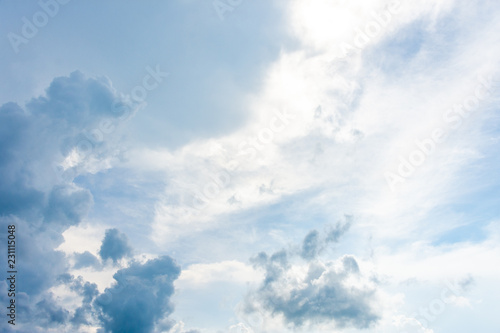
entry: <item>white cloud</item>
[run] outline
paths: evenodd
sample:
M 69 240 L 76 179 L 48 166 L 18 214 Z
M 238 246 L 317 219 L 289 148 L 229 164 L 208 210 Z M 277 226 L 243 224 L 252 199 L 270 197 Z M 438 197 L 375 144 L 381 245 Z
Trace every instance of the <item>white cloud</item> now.
M 262 278 L 261 274 L 248 265 L 237 261 L 225 261 L 221 262 L 208 264 L 193 264 L 182 270 L 181 274 L 176 284 L 181 288 L 197 288 L 204 287 L 215 282 L 224 282 L 234 284 L 241 284 L 254 283 L 258 281 Z
M 356 231 L 363 236 L 372 237 L 376 270 L 389 278 L 391 286 L 412 278 L 438 285 L 451 275 L 464 276 L 475 266 L 474 274 L 487 277 L 499 276 L 499 272 L 486 264 L 478 266 L 474 258 L 483 257 L 486 263 L 495 261 L 499 254 L 491 239 L 478 244 L 461 244 L 447 247 L 431 245 L 438 236 L 464 223 L 453 211 L 439 219 L 431 214 L 437 209 L 445 207 L 466 192 L 466 168 L 483 156 L 482 145 L 485 138 L 478 128 L 492 117 L 489 108 L 498 96 L 485 100 L 459 129 L 446 129 L 450 135 L 394 193 L 386 183 L 384 173 L 398 168 L 400 156 L 407 158 L 417 147 L 415 142 L 428 138 L 437 127 L 448 126 L 442 117 L 454 103 L 462 103 L 474 92 L 479 82 L 478 78 L 498 70 L 495 60 L 500 51 L 495 39 L 498 23 L 493 21 L 478 22 L 474 5 L 458 1 L 418 1 L 402 4 L 387 26 L 364 47 L 340 59 L 337 54 L 343 42 L 354 44 L 358 27 L 364 28 L 374 17 L 372 13 L 384 12 L 390 3 L 381 1 L 350 3 L 318 0 L 313 2 L 295 1 L 289 5 L 289 24 L 302 46 L 298 49 L 284 50 L 278 60 L 269 66 L 260 92 L 248 98 L 251 113 L 245 126 L 226 136 L 192 143 L 175 151 L 159 150 L 137 150 L 132 153 L 130 167 L 165 171 L 167 185 L 164 196 L 157 202 L 152 237 L 159 245 L 194 232 L 225 227 L 228 217 L 284 201 L 290 195 L 317 188 L 319 193 L 307 197 L 302 203 L 304 207 L 313 207 L 327 215 L 338 209 L 360 217 Z M 405 314 L 388 311 L 383 320 L 392 331 L 404 329 L 410 332 L 433 332 Z M 281 132 L 273 134 L 273 141 L 263 145 L 258 136 L 270 124 L 277 111 L 286 112 L 294 117 Z M 211 278 L 219 268 L 192 265 L 180 279 L 201 284 L 201 272 Z M 404 45 L 389 49 L 387 41 L 404 40 Z M 443 31 L 441 24 L 452 21 L 456 30 Z M 400 53 L 410 47 L 418 49 L 412 57 Z M 250 137 L 256 139 L 260 149 L 251 149 Z M 427 36 L 422 43 L 413 34 Z M 204 208 L 192 210 L 193 203 Z M 445 275 L 439 267 L 449 267 Z M 407 299 L 402 303 L 407 305 L 415 300 Z M 388 68 L 380 65 L 385 60 Z
M 157 201 L 153 237 L 159 244 L 194 230 L 200 231 L 218 226 L 219 217 L 278 202 L 285 196 L 314 188 L 324 188 L 330 197 L 342 187 L 345 207 L 353 207 L 359 214 L 373 217 L 374 232 L 383 236 L 411 235 L 416 216 L 423 216 L 435 207 L 448 202 L 451 189 L 465 166 L 476 158 L 477 143 L 482 139 L 471 132 L 466 149 L 456 152 L 456 142 L 463 143 L 462 138 L 454 137 L 438 147 L 438 151 L 428 158 L 423 166 L 393 194 L 389 189 L 383 175 L 398 168 L 399 156 L 405 157 L 415 149 L 415 141 L 427 138 L 437 126 L 443 126 L 443 115 L 450 104 L 463 101 L 476 88 L 478 75 L 490 72 L 495 68 L 490 55 L 472 55 L 472 50 L 490 47 L 490 31 L 496 30 L 491 25 L 478 26 L 475 36 L 465 36 L 466 44 L 452 46 L 457 49 L 444 65 L 429 66 L 429 54 L 439 45 L 424 45 L 421 53 L 406 61 L 402 75 L 393 79 L 390 73 L 381 72 L 370 59 L 363 59 L 364 51 L 340 60 L 334 60 L 332 47 L 311 53 L 307 46 L 298 50 L 284 51 L 278 60 L 270 65 L 260 93 L 249 98 L 251 114 L 246 126 L 222 138 L 194 142 L 176 151 L 156 150 L 135 151 L 131 155 L 130 167 L 165 170 L 167 185 L 165 196 Z M 299 11 L 306 3 L 297 0 L 290 5 L 290 24 L 302 40 L 316 36 L 313 20 L 315 13 L 328 13 L 335 5 L 359 18 L 360 7 L 370 16 L 372 11 L 383 10 L 389 4 L 384 2 L 351 4 L 329 2 L 317 0 L 307 11 Z M 432 15 L 426 28 L 431 32 L 433 21 L 441 20 L 454 9 L 452 1 L 436 4 L 430 1 L 401 5 L 400 12 L 384 36 L 388 38 L 410 23 L 422 18 L 424 23 Z M 269 124 L 278 111 L 292 114 L 294 119 L 266 145 L 257 138 Z M 471 116 L 469 125 L 459 129 L 460 133 L 486 119 L 487 115 L 477 111 L 477 121 Z M 323 30 L 339 40 L 333 19 L 330 26 Z M 473 23 L 464 8 L 453 13 Z M 251 148 L 250 137 L 257 141 L 258 149 Z M 372 41 L 372 47 L 383 39 L 379 39 Z M 327 38 L 320 35 L 315 43 Z M 382 51 L 373 55 L 383 57 Z

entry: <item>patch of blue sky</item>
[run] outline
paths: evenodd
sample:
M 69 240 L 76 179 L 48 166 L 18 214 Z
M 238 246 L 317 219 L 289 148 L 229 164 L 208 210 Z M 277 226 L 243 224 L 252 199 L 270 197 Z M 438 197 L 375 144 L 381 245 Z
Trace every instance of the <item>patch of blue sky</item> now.
M 454 199 L 452 204 L 448 205 L 443 209 L 453 214 L 444 214 L 438 218 L 450 218 L 455 220 L 458 225 L 448 230 L 444 230 L 433 243 L 435 245 L 459 243 L 460 242 L 481 242 L 490 237 L 486 228 L 489 224 L 496 222 L 500 213 L 500 199 L 497 197 L 500 190 L 500 183 L 492 177 L 498 168 L 499 164 L 487 164 L 491 167 L 485 170 L 486 172 L 468 181 L 469 187 L 474 189 Z
M 146 96 L 147 109 L 137 115 L 130 127 L 135 141 L 154 146 L 177 147 L 195 138 L 217 135 L 233 131 L 243 124 L 248 112 L 244 94 L 258 92 L 268 64 L 279 56 L 281 50 L 291 40 L 284 29 L 283 13 L 277 5 L 265 2 L 245 3 L 243 8 L 238 8 L 227 14 L 228 19 L 223 21 L 219 19 L 210 1 L 156 1 L 154 6 L 133 2 L 119 3 L 111 1 L 105 3 L 72 1 L 58 9 L 59 13 L 25 45 L 20 46 L 20 57 L 13 52 L 7 39 L 2 40 L 5 64 L 14 61 L 31 73 L 25 83 L 14 82 L 13 89 L 31 91 L 36 88 L 22 89 L 33 80 L 44 80 L 78 69 L 86 73 L 109 76 L 118 91 L 127 94 L 137 85 L 141 84 L 148 66 L 154 67 L 158 64 L 162 70 L 170 73 L 169 77 Z M 11 17 L 20 17 L 41 10 L 37 5 L 26 8 L 15 8 L 19 14 Z M 0 66 L 0 72 L 8 79 L 16 76 L 16 72 L 5 66 Z M 7 28 L 17 33 L 23 23 L 19 20 L 11 20 Z M 41 47 L 51 49 L 50 54 L 40 51 Z M 65 47 L 70 44 L 78 47 Z M 42 72 L 47 78 L 40 77 Z M 41 72 L 34 69 L 43 68 Z
M 392 81 L 405 74 L 412 74 L 417 75 L 425 69 L 435 68 L 437 74 L 463 45 L 464 41 L 471 38 L 477 38 L 472 34 L 482 26 L 494 19 L 490 13 L 485 12 L 475 13 L 469 16 L 465 16 L 460 12 L 467 9 L 457 7 L 456 9 L 447 13 L 438 19 L 427 16 L 408 24 L 367 50 L 364 55 L 364 59 L 370 67 L 382 70 Z
M 135 243 L 139 243 L 142 249 L 156 247 L 148 241 L 151 234 L 151 225 L 154 220 L 155 205 L 158 197 L 164 190 L 164 183 L 160 181 L 161 177 L 156 173 L 137 173 L 132 170 L 118 167 L 94 174 L 87 174 L 76 178 L 75 183 L 90 190 L 93 196 L 94 202 L 92 211 L 88 215 L 89 219 L 94 219 L 100 222 L 109 228 L 117 227 L 128 235 Z

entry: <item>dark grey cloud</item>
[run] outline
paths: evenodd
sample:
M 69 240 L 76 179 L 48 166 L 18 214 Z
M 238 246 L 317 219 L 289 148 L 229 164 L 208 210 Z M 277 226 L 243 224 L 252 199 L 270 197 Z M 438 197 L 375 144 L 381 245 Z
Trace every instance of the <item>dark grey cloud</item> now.
M 87 267 L 91 267 L 98 268 L 100 265 L 99 259 L 91 253 L 88 251 L 86 251 L 82 253 L 77 253 L 74 255 L 75 261 L 73 268 L 78 269 Z
M 280 278 L 285 271 L 289 268 L 288 259 L 288 253 L 284 250 L 272 254 L 270 258 L 266 253 L 262 252 L 257 255 L 256 257 L 251 259 L 251 261 L 255 266 L 260 267 L 264 267 L 266 272 L 264 284 L 268 284 L 273 282 Z
M 0 217 L 0 237 L 7 240 L 7 226 L 12 224 L 16 225 L 16 267 L 19 272 L 23 273 L 18 275 L 20 291 L 34 297 L 41 295 L 48 289 L 56 283 L 60 275 L 65 273 L 69 267 L 66 256 L 63 252 L 57 251 L 54 249 L 60 245 L 62 238 L 60 234 L 51 230 L 42 231 L 32 227 L 32 221 L 27 221 L 11 216 Z M 0 249 L 0 264 L 7 268 L 6 253 L 6 247 Z
M 71 318 L 70 323 L 77 328 L 83 325 L 90 325 L 91 321 L 89 320 L 89 316 L 92 312 L 92 307 L 89 305 L 83 305 L 76 309 L 74 314 Z
M 22 284 L 21 273 L 18 276 L 18 292 L 16 292 L 16 309 L 17 315 L 15 332 L 28 332 L 32 333 L 52 331 L 63 332 L 75 332 L 75 329 L 68 325 L 73 322 L 74 315 L 60 304 L 57 298 L 49 290 L 43 290 L 37 295 L 33 293 L 29 294 L 23 291 Z M 82 308 L 87 308 L 84 314 L 87 318 L 91 317 L 88 305 L 97 293 L 97 285 L 83 282 L 81 278 L 75 279 L 67 273 L 58 276 L 52 284 L 52 288 L 61 285 L 66 285 L 83 297 Z M 9 300 L 6 296 L 5 284 L 0 282 L 1 300 L 2 304 L 6 304 Z M 0 332 L 10 332 L 9 327 L 4 322 L 0 322 Z
M 69 266 L 68 259 L 63 252 L 54 250 L 61 243 L 61 235 L 57 232 L 50 230 L 41 231 L 33 226 L 28 222 L 10 217 L 5 217 L 0 220 L 0 235 L 4 240 L 7 236 L 3 232 L 8 224 L 15 224 L 17 229 L 16 240 L 17 251 L 16 260 L 17 278 L 16 285 L 17 289 L 16 296 L 18 322 L 16 326 L 21 327 L 20 332 L 46 332 L 50 330 L 61 332 L 68 332 L 65 328 L 71 319 L 72 315 L 49 290 L 54 287 L 64 284 L 71 286 L 73 282 L 71 278 L 67 278 Z M 77 293 L 88 299 L 83 289 L 77 289 Z M 0 261 L 5 268 L 7 263 L 2 259 L 7 256 L 2 253 Z M 2 297 L 1 304 L 7 304 L 6 292 Z M 0 322 L 0 331 L 5 331 Z
M 308 233 L 304 239 L 302 244 L 301 253 L 302 258 L 306 260 L 311 260 L 317 257 L 324 249 L 327 246 L 331 243 L 337 243 L 342 236 L 350 229 L 352 222 L 352 216 L 345 215 L 343 220 L 335 224 L 328 227 L 327 230 L 326 236 L 322 236 L 317 230 L 313 230 Z
M 97 124 L 100 118 L 105 117 L 110 117 L 115 118 L 118 116 L 114 108 L 117 101 L 117 95 L 108 79 L 103 77 L 95 78 L 89 78 L 79 71 L 75 71 L 67 77 L 66 76 L 55 78 L 51 83 L 44 96 L 32 99 L 27 105 L 27 108 L 33 115 L 38 116 L 42 119 L 47 119 L 54 126 L 58 128 L 72 129 L 85 128 L 93 124 Z
M 56 250 L 63 241 L 62 233 L 71 226 L 77 225 L 87 216 L 93 205 L 92 192 L 72 182 L 75 176 L 86 172 L 85 166 L 90 157 L 94 161 L 108 158 L 113 135 L 108 130 L 133 113 L 136 107 L 115 91 L 110 82 L 104 78 L 89 78 L 77 71 L 68 76 L 54 79 L 44 95 L 33 99 L 24 106 L 13 103 L 7 103 L 0 106 L 0 180 L 0 237 L 6 239 L 7 225 L 16 224 L 16 244 L 18 277 L 16 298 L 18 302 L 18 313 L 23 325 L 18 326 L 18 332 L 75 331 L 65 328 L 72 321 L 82 323 L 86 320 L 91 320 L 88 311 L 91 304 L 91 285 L 73 289 L 84 297 L 82 308 L 74 315 L 61 306 L 49 290 L 62 283 L 74 286 L 75 282 L 63 279 L 70 267 L 68 259 L 64 253 Z M 54 166 L 63 161 L 74 148 L 78 149 L 83 137 L 89 142 L 91 150 L 82 155 L 78 165 L 70 168 L 73 172 L 69 176 L 63 172 L 58 173 Z M 6 268 L 6 248 L 0 248 L 0 265 Z M 91 258 L 86 255 L 80 258 L 80 264 L 88 263 Z M 7 331 L 8 327 L 1 320 L 0 331 Z M 107 130 L 106 136 L 98 137 L 97 131 Z M 2 293 L 2 304 L 6 304 Z
M 68 311 L 57 305 L 57 303 L 53 297 L 48 296 L 39 301 L 35 305 L 38 310 L 36 313 L 37 325 L 44 327 L 48 327 L 61 325 L 66 323 L 70 316 L 69 311 Z
M 103 260 L 111 259 L 114 263 L 123 258 L 131 256 L 132 252 L 132 248 L 128 245 L 128 240 L 125 234 L 120 233 L 118 229 L 108 229 L 105 233 L 105 238 L 104 238 L 100 249 L 99 254 Z
M 331 242 L 335 243 L 339 242 L 340 238 L 349 230 L 352 225 L 352 221 L 353 219 L 351 215 L 345 215 L 344 217 L 344 221 L 340 222 L 329 228 L 328 233 L 326 240 L 327 244 Z
M 170 302 L 170 298 L 174 292 L 173 282 L 180 276 L 180 268 L 169 256 L 165 256 L 152 260 L 142 264 L 135 262 L 129 267 L 118 271 L 114 276 L 116 283 L 113 287 L 106 289 L 104 293 L 98 296 L 95 302 L 95 306 L 100 309 L 99 318 L 106 332 L 118 333 L 133 332 L 152 332 L 157 322 L 173 312 L 173 306 Z
M 244 303 L 244 312 L 248 314 L 264 310 L 270 316 L 281 315 L 287 324 L 297 328 L 322 323 L 331 323 L 336 327 L 341 328 L 348 327 L 361 329 L 370 327 L 376 323 L 379 317 L 373 305 L 376 295 L 376 286 L 371 278 L 363 275 L 354 256 L 345 255 L 335 260 L 326 260 L 319 255 L 331 242 L 338 242 L 340 238 L 349 228 L 352 223 L 351 218 L 346 218 L 346 220 L 335 225 L 323 237 L 316 229 L 307 234 L 299 250 L 282 250 L 270 255 L 262 252 L 250 260 L 254 265 L 264 270 L 265 276 L 260 287 L 256 290 L 251 291 L 247 296 Z M 348 286 L 347 281 L 358 280 L 357 284 Z M 307 268 L 307 273 L 302 275 L 303 266 Z
M 69 76 L 54 79 L 44 96 L 33 99 L 27 103 L 25 108 L 13 103 L 0 105 L 0 154 L 5 157 L 0 160 L 0 177 L 3 186 L 0 190 L 0 237 L 6 238 L 7 225 L 15 224 L 17 229 L 18 270 L 23 273 L 18 275 L 18 314 L 23 324 L 17 327 L 18 332 L 45 332 L 49 330 L 64 332 L 78 331 L 82 325 L 102 325 L 107 332 L 150 332 L 161 318 L 163 327 L 169 329 L 171 325 L 167 317 L 174 310 L 169 298 L 174 292 L 173 282 L 180 275 L 180 268 L 167 256 L 141 264 L 133 262 L 131 266 L 114 274 L 116 285 L 99 295 L 96 285 L 69 275 L 69 258 L 62 252 L 55 250 L 63 241 L 62 233 L 71 226 L 77 226 L 87 215 L 93 207 L 93 195 L 89 190 L 73 182 L 74 177 L 87 172 L 87 161 L 97 161 L 111 157 L 110 150 L 114 150 L 111 129 L 133 113 L 135 106 L 115 91 L 108 80 L 103 78 L 88 78 L 78 71 Z M 115 261 L 132 254 L 132 250 L 125 235 L 113 228 L 106 232 L 99 254 L 104 259 Z M 73 312 L 68 311 L 49 290 L 60 285 L 65 285 L 82 297 L 82 304 Z M 100 268 L 99 260 L 89 252 L 75 254 L 75 268 L 89 267 Z M 66 169 L 53 167 L 75 150 L 80 156 L 77 165 Z M 2 248 L 0 263 L 6 268 L 5 249 Z M 8 328 L 3 320 L 0 324 L 0 330 L 8 332 Z M 6 293 L 1 294 L 2 305 L 6 302 Z M 2 281 L 0 289 L 6 291 L 6 284 Z
M 82 219 L 90 211 L 93 201 L 90 191 L 71 185 L 64 185 L 62 186 L 55 186 L 48 195 L 48 202 L 45 209 L 44 216 L 45 222 L 49 223 L 62 224 L 66 228 L 73 225 L 77 225 Z
M 93 317 L 94 312 L 93 310 L 92 303 L 95 298 L 99 293 L 96 284 L 85 281 L 80 276 L 76 279 L 71 277 L 72 282 L 70 285 L 71 289 L 79 294 L 83 297 L 82 305 L 75 310 L 75 312 L 69 321 L 76 327 L 83 325 L 88 325 L 94 322 Z
M 73 178 L 86 170 L 82 167 L 91 156 L 99 159 L 106 158 L 108 151 L 106 144 L 112 137 L 110 130 L 114 128 L 125 118 L 134 113 L 135 106 L 115 91 L 108 79 L 102 78 L 88 78 L 79 72 L 74 72 L 68 77 L 55 78 L 43 96 L 33 99 L 23 107 L 15 103 L 7 103 L 0 106 L 0 177 L 2 184 L 0 191 L 0 214 L 4 216 L 11 214 L 25 218 L 34 224 L 38 224 L 40 215 L 54 227 L 58 224 L 64 228 L 78 223 L 90 208 L 92 202 L 90 193 L 72 183 Z M 61 161 L 75 148 L 82 153 L 79 165 L 64 170 L 55 168 Z M 83 155 L 83 147 L 87 149 Z
M 0 189 L 0 212 L 2 215 L 13 214 L 21 214 L 30 207 L 39 207 L 43 202 L 43 192 L 30 186 L 31 172 L 22 161 L 30 158 L 28 156 L 23 156 L 27 148 L 27 140 L 31 135 L 32 120 L 28 117 L 23 109 L 18 105 L 14 103 L 6 103 L 0 107 L 0 157 L 0 178 L 2 182 Z
M 302 249 L 302 257 L 307 260 L 315 258 L 318 252 L 319 248 L 318 249 L 319 243 L 319 232 L 315 230 L 309 232 L 309 233 L 305 238 L 303 242 Z
M 66 285 L 72 290 L 79 293 L 83 298 L 83 304 L 90 304 L 94 297 L 98 295 L 98 291 L 96 283 L 91 283 L 87 281 L 84 281 L 80 275 L 77 279 L 72 275 L 68 273 L 64 273 L 66 274 L 61 274 L 58 278 L 58 282 Z

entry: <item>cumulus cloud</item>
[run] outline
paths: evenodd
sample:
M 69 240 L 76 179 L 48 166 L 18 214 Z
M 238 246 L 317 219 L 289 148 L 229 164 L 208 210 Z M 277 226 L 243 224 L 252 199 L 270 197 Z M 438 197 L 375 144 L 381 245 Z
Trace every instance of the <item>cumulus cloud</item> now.
M 98 258 L 88 251 L 86 251 L 82 253 L 76 253 L 74 257 L 75 257 L 75 263 L 73 267 L 77 269 L 88 267 L 98 267 L 100 263 Z
M 64 230 L 70 226 L 78 224 L 89 211 L 93 202 L 92 196 L 90 191 L 78 187 L 74 185 L 66 185 L 64 186 L 55 186 L 48 195 L 48 202 L 44 214 L 44 219 L 46 223 L 62 224 Z
M 152 332 L 157 322 L 172 313 L 173 309 L 170 299 L 174 291 L 173 282 L 180 276 L 180 268 L 168 255 L 149 261 L 143 264 L 135 262 L 129 267 L 118 271 L 114 276 L 116 284 L 97 297 L 95 304 L 100 310 L 99 318 L 107 332 Z M 174 324 L 168 322 L 163 324 L 163 329 L 169 329 Z
M 56 305 L 57 303 L 53 297 L 46 297 L 40 301 L 35 304 L 36 308 L 39 309 L 36 313 L 36 318 L 40 326 L 44 327 L 48 327 L 56 325 L 61 325 L 67 322 L 69 318 L 69 311 L 61 307 Z
M 83 297 L 81 306 L 77 308 L 72 316 L 70 321 L 73 326 L 77 327 L 84 325 L 90 325 L 93 321 L 93 311 L 92 302 L 99 293 L 96 284 L 84 281 L 82 277 L 79 277 L 75 279 L 71 275 L 71 282 L 70 286 L 72 290 L 76 292 Z
M 103 260 L 111 259 L 115 263 L 121 259 L 125 257 L 129 257 L 132 253 L 132 249 L 128 243 L 128 239 L 124 233 L 120 233 L 118 229 L 108 229 L 105 233 L 105 238 L 104 238 L 100 249 L 99 254 Z
M 0 107 L 0 120 L 2 131 L 0 151 L 5 158 L 0 165 L 0 174 L 9 186 L 8 191 L 33 200 L 40 191 L 61 180 L 55 177 L 55 166 L 61 166 L 61 173 L 73 169 L 72 177 L 86 171 L 84 167 L 93 158 L 103 158 L 110 152 L 106 150 L 108 142 L 112 142 L 112 133 L 122 121 L 136 111 L 136 106 L 115 90 L 107 78 L 87 78 L 80 72 L 74 72 L 68 77 L 55 78 L 46 91 L 45 95 L 31 100 L 23 107 L 15 103 L 6 103 Z M 0 207 L 14 209 L 8 198 L 0 197 Z M 73 150 L 73 161 L 68 160 L 62 165 L 64 160 L 70 158 Z M 67 180 L 72 180 L 71 176 L 63 178 Z M 10 188 L 17 184 L 19 188 Z
M 69 257 L 62 252 L 55 250 L 63 241 L 62 233 L 72 226 L 77 226 L 88 214 L 94 205 L 92 192 L 73 181 L 76 176 L 87 173 L 95 173 L 110 166 L 100 162 L 114 158 L 113 151 L 120 147 L 113 146 L 113 129 L 134 112 L 136 106 L 114 90 L 109 80 L 102 78 L 88 78 L 78 71 L 69 76 L 54 79 L 44 96 L 32 99 L 24 108 L 14 103 L 8 103 L 0 106 L 0 124 L 1 134 L 0 153 L 5 157 L 0 162 L 0 174 L 3 184 L 0 194 L 0 235 L 6 239 L 7 224 L 15 224 L 20 231 L 17 235 L 18 270 L 23 273 L 18 276 L 19 291 L 16 296 L 19 302 L 18 313 L 23 319 L 20 332 L 38 332 L 52 330 L 63 332 L 72 332 L 86 325 L 102 325 L 107 332 L 150 332 L 161 318 L 163 328 L 170 328 L 174 323 L 166 318 L 174 309 L 169 299 L 174 291 L 173 282 L 180 275 L 180 269 L 170 257 L 163 257 L 141 264 L 133 261 L 130 267 L 119 270 L 114 276 L 116 284 L 99 296 L 96 284 L 69 275 Z M 114 262 L 133 254 L 126 235 L 115 229 L 107 229 L 98 255 L 104 260 L 110 259 Z M 100 268 L 99 259 L 89 252 L 74 254 L 75 269 L 89 267 Z M 53 289 L 62 286 L 81 299 L 70 309 L 54 294 Z M 2 255 L 2 265 L 6 267 L 6 255 Z M 2 302 L 6 302 L 6 293 L 2 293 Z M 3 320 L 0 329 L 7 329 Z M 2 291 L 7 286 L 2 282 Z
M 62 233 L 71 226 L 77 226 L 87 215 L 94 205 L 92 192 L 73 181 L 77 175 L 98 170 L 100 161 L 113 157 L 110 151 L 113 136 L 110 130 L 118 126 L 119 122 L 134 112 L 135 106 L 113 88 L 110 81 L 104 78 L 89 78 L 77 71 L 66 77 L 55 78 L 43 96 L 31 99 L 23 106 L 13 103 L 0 105 L 0 177 L 2 184 L 0 191 L 0 236 L 6 240 L 7 225 L 16 225 L 17 270 L 22 273 L 17 276 L 18 291 L 16 295 L 19 305 L 18 314 L 22 317 L 21 330 L 36 332 L 54 328 L 63 333 L 65 326 L 70 321 L 83 323 L 90 303 L 90 287 L 81 281 L 82 287 L 73 287 L 73 291 L 82 295 L 84 301 L 77 314 L 65 309 L 50 290 L 54 287 L 63 284 L 75 285 L 72 280 L 62 279 L 70 268 L 68 257 L 62 252 L 55 250 L 63 241 Z M 96 264 L 88 252 L 76 257 L 78 267 Z M 6 268 L 6 250 L 2 248 L 1 265 Z M 0 328 L 4 329 L 5 322 L 1 321 Z M 91 149 L 82 150 L 83 145 Z M 90 164 L 98 167 L 89 168 Z
M 32 99 L 23 107 L 15 103 L 6 103 L 0 107 L 0 153 L 3 157 L 0 163 L 0 174 L 3 184 L 0 194 L 0 211 L 3 215 L 14 214 L 22 217 L 43 215 L 44 221 L 54 225 L 58 224 L 65 228 L 78 223 L 86 215 L 92 204 L 92 197 L 89 191 L 79 187 L 72 182 L 73 178 L 80 173 L 89 171 L 83 167 L 91 161 L 107 158 L 105 134 L 112 138 L 109 131 L 124 117 L 133 113 L 134 106 L 114 90 L 109 80 L 102 78 L 86 78 L 81 72 L 74 72 L 68 77 L 55 78 L 44 96 Z M 84 146 L 88 151 L 83 151 Z
M 343 216 L 345 219 L 343 223 L 338 223 L 333 226 L 329 227 L 328 234 L 326 239 L 326 243 L 330 243 L 331 242 L 335 243 L 339 242 L 340 238 L 349 230 L 352 225 L 352 220 L 353 220 L 352 216 L 348 215 Z
M 343 234 L 347 232 L 351 226 L 352 222 L 352 217 L 347 215 L 346 214 L 344 222 L 340 222 L 334 225 L 329 227 L 327 235 L 322 239 L 320 234 L 317 230 L 313 230 L 308 233 L 304 239 L 302 245 L 302 250 L 301 255 L 303 259 L 307 260 L 311 260 L 315 258 L 329 243 L 337 243 Z
M 379 320 L 379 315 L 373 305 L 376 295 L 376 285 L 370 277 L 363 274 L 355 257 L 350 255 L 345 255 L 335 260 L 323 260 L 318 256 L 330 242 L 339 240 L 340 235 L 347 231 L 351 223 L 350 219 L 346 222 L 336 224 L 326 236 L 320 237 L 319 231 L 312 231 L 307 234 L 299 251 L 291 250 L 282 250 L 270 255 L 263 252 L 251 259 L 255 266 L 265 271 L 265 277 L 260 287 L 248 295 L 244 304 L 244 312 L 250 313 L 262 308 L 272 317 L 281 317 L 286 324 L 296 327 L 328 323 L 334 323 L 338 328 L 349 327 L 364 329 L 372 326 Z

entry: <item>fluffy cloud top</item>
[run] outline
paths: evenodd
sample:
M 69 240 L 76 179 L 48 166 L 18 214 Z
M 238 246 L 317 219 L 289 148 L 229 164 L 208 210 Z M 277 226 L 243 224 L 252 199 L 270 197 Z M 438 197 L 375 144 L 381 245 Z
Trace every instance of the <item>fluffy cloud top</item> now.
M 88 267 L 95 267 L 99 265 L 99 261 L 98 258 L 88 251 L 84 251 L 86 252 L 75 254 L 75 261 L 74 268 L 76 269 Z
M 284 322 L 298 328 L 304 326 L 313 327 L 318 324 L 323 325 L 333 325 L 338 328 L 356 328 L 361 329 L 373 326 L 380 318 L 374 306 L 375 301 L 376 285 L 370 278 L 362 273 L 354 256 L 346 255 L 334 261 L 322 259 L 318 256 L 332 240 L 338 241 L 341 233 L 347 231 L 351 222 L 338 223 L 327 236 L 320 240 L 320 234 L 316 231 L 309 232 L 305 238 L 300 250 L 283 250 L 276 252 L 270 256 L 263 252 L 252 259 L 255 265 L 265 271 L 265 278 L 260 287 L 248 295 L 244 308 L 248 314 L 263 309 L 272 317 L 282 317 Z
M 125 234 L 120 233 L 118 229 L 108 229 L 105 233 L 105 238 L 104 238 L 100 249 L 99 254 L 103 260 L 111 259 L 115 263 L 122 258 L 131 256 L 132 252 L 132 249 L 128 243 L 128 240 Z
M 99 317 L 104 325 L 105 330 L 113 333 L 126 332 L 152 332 L 156 322 L 172 313 L 173 307 L 169 300 L 174 291 L 173 282 L 180 276 L 180 268 L 170 257 L 165 256 L 149 261 L 144 264 L 134 263 L 127 268 L 118 271 L 114 276 L 116 283 L 113 287 L 106 289 L 104 293 L 98 296 L 95 303 L 101 310 Z M 169 330 L 173 323 L 167 323 L 161 328 Z
M 63 241 L 62 233 L 71 226 L 76 226 L 86 217 L 93 205 L 93 196 L 89 190 L 74 182 L 74 177 L 91 171 L 90 163 L 100 169 L 102 161 L 112 158 L 108 150 L 113 141 L 112 128 L 116 128 L 124 119 L 132 114 L 135 106 L 114 90 L 109 80 L 102 78 L 88 78 L 78 71 L 69 76 L 54 79 L 44 96 L 32 99 L 23 107 L 12 102 L 0 106 L 0 153 L 3 157 L 0 162 L 0 177 L 2 181 L 0 192 L 0 234 L 6 240 L 7 225 L 15 224 L 18 231 L 16 247 L 19 273 L 17 282 L 18 288 L 17 293 L 20 316 L 24 319 L 18 325 L 20 331 L 37 332 L 55 328 L 65 332 L 69 323 L 83 323 L 83 313 L 91 305 L 85 288 L 73 288 L 73 292 L 83 295 L 84 301 L 77 313 L 73 313 L 60 304 L 50 288 L 74 282 L 60 278 L 68 274 L 69 266 L 68 256 L 56 249 Z M 108 249 L 104 252 L 113 259 L 130 252 L 123 244 L 123 235 L 118 235 L 118 252 Z M 92 260 L 87 254 L 77 260 L 79 265 L 89 265 Z M 0 262 L 6 268 L 6 256 L 3 248 Z M 8 329 L 3 320 L 0 327 Z M 2 294 L 2 301 L 6 301 L 6 294 Z M 98 132 L 103 135 L 108 137 L 97 137 Z M 91 149 L 82 150 L 83 146 Z

